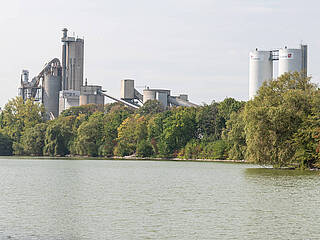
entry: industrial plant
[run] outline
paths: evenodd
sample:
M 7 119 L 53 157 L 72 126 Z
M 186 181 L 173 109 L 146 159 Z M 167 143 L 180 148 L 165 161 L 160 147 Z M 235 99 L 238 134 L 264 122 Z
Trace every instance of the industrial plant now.
M 307 45 L 300 45 L 300 49 L 290 49 L 286 47 L 284 48 L 268 51 L 263 51 L 256 49 L 249 54 L 249 99 L 253 99 L 256 94 L 258 90 L 262 85 L 264 81 L 267 81 L 273 79 L 274 73 L 274 63 L 277 62 L 278 64 L 278 72 L 277 76 L 280 76 L 285 73 L 290 72 L 301 72 L 307 76 L 307 53 L 308 49 Z
M 146 88 L 141 95 L 134 87 L 134 80 L 128 79 L 121 81 L 121 97 L 117 98 L 109 95 L 102 88 L 102 86 L 92 85 L 88 85 L 86 79 L 84 85 L 84 39 L 72 37 L 68 36 L 68 30 L 64 27 L 61 40 L 62 44 L 62 60 L 55 58 L 46 64 L 39 74 L 30 80 L 28 70 L 22 70 L 20 87 L 17 94 L 25 100 L 32 99 L 43 104 L 46 112 L 47 119 L 53 119 L 59 116 L 61 112 L 71 107 L 89 104 L 104 104 L 104 96 L 132 108 L 139 108 L 149 100 L 158 100 L 165 108 L 175 106 L 197 107 L 197 105 L 188 101 L 188 95 L 183 94 L 178 96 L 171 96 L 170 90 Z

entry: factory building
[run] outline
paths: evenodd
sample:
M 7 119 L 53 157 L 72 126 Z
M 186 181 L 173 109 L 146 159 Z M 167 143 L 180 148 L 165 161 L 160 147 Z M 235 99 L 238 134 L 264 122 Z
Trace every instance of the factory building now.
M 301 72 L 307 75 L 307 45 L 302 45 L 297 49 L 290 49 L 286 47 L 280 49 L 268 51 L 262 51 L 257 49 L 249 53 L 249 99 L 253 99 L 257 92 L 264 82 L 273 79 L 274 71 L 274 63 L 277 62 L 278 64 L 278 77 L 285 73 L 290 72 Z
M 59 59 L 55 58 L 45 65 L 42 71 L 35 77 L 29 82 L 29 73 L 27 70 L 23 70 L 21 76 L 21 81 L 18 95 L 22 97 L 24 100 L 31 99 L 43 103 L 46 111 L 46 116 L 48 119 L 57 117 L 59 112 L 59 106 L 58 102 L 59 96 L 59 92 L 61 89 L 61 68 Z
M 172 106 L 178 106 L 195 107 L 199 106 L 195 104 L 188 101 L 188 95 L 183 94 L 178 96 L 171 96 L 171 91 L 164 89 L 151 89 L 148 87 L 144 89 L 142 95 L 134 86 L 134 80 L 129 79 L 121 80 L 121 100 L 134 105 L 138 106 L 139 102 L 143 104 L 150 100 L 156 100 L 160 102 L 163 106 L 165 108 Z
M 88 85 L 87 80 L 83 86 L 84 70 L 84 39 L 68 36 L 68 30 L 64 27 L 61 40 L 62 44 L 62 56 L 61 64 L 59 59 L 55 58 L 45 65 L 41 72 L 29 82 L 29 70 L 23 70 L 21 75 L 19 91 L 19 95 L 25 100 L 30 99 L 43 103 L 45 108 L 47 119 L 53 119 L 59 116 L 61 112 L 71 107 L 89 104 L 104 104 L 104 96 L 132 108 L 138 108 L 149 100 L 157 100 L 166 108 L 172 106 L 183 106 L 194 107 L 198 106 L 188 101 L 188 95 L 171 96 L 171 91 L 164 89 L 152 89 L 148 88 L 144 89 L 142 94 L 134 88 L 134 80 L 126 79 L 121 81 L 121 95 L 120 99 L 111 96 L 105 93 L 101 86 L 93 85 Z
M 80 96 L 80 91 L 70 90 L 64 90 L 59 92 L 59 115 L 63 111 L 70 108 L 71 107 L 79 106 Z
M 85 86 L 81 86 L 80 97 L 80 105 L 95 104 L 103 105 L 104 103 L 104 96 L 100 94 L 102 92 L 102 88 L 101 86 L 93 85 L 88 85 L 86 84 Z
M 77 38 L 73 37 L 69 37 L 67 34 L 68 30 L 65 28 L 61 31 L 63 31 L 63 36 L 61 40 L 63 44 L 62 47 L 62 90 L 73 90 L 80 91 L 81 86 L 83 86 L 83 80 L 84 58 L 84 39 Z
M 79 106 L 80 100 L 80 92 L 83 85 L 84 58 L 84 40 L 80 38 L 70 37 L 68 35 L 68 30 L 64 27 L 63 34 L 61 40 L 63 44 L 62 47 L 62 90 L 59 95 L 59 113 L 73 106 Z

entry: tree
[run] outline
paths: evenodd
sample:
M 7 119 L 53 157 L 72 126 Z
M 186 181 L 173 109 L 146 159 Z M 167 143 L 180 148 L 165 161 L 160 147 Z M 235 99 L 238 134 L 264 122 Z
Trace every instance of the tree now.
M 275 80 L 265 82 L 258 92 L 257 96 L 246 104 L 244 112 L 244 119 L 246 122 L 245 132 L 246 130 L 247 152 L 247 160 L 262 164 L 269 164 L 281 167 L 296 163 L 295 157 L 297 149 L 294 143 L 294 137 L 302 126 L 303 123 L 312 112 L 312 98 L 317 89 L 315 85 L 310 83 L 310 78 L 306 77 L 302 74 L 296 72 L 285 74 Z
M 163 106 L 159 101 L 155 100 L 148 100 L 148 101 L 144 103 L 142 107 L 140 107 L 137 111 L 138 114 L 143 115 L 153 115 L 164 111 L 164 107 Z
M 1 132 L 0 133 L 0 156 L 9 156 L 13 154 L 12 144 L 12 140 L 7 136 Z
M 148 141 L 144 139 L 140 141 L 137 146 L 136 153 L 138 157 L 149 157 L 153 155 L 153 149 L 149 141 Z
M 27 128 L 23 133 L 21 140 L 21 145 L 23 153 L 23 154 L 28 155 L 42 156 L 43 152 L 45 136 L 47 125 L 46 123 L 39 123 L 33 127 Z
M 83 114 L 88 117 L 94 113 L 95 112 L 103 112 L 104 110 L 104 109 L 103 105 L 93 104 L 86 104 L 88 105 L 84 105 L 72 107 L 63 111 L 63 112 L 59 115 L 64 117 L 71 116 L 78 116 L 82 114 Z
M 25 103 L 21 97 L 18 97 L 11 100 L 6 104 L 2 113 L 2 128 L 4 133 L 12 139 L 14 143 L 19 143 L 22 134 L 25 129 L 33 127 L 37 124 L 42 123 L 45 121 L 44 107 L 38 103 L 35 103 L 32 99 L 28 99 Z
M 69 116 L 67 117 L 60 117 L 52 121 L 50 121 L 46 130 L 45 139 L 45 145 L 43 151 L 44 155 L 57 156 L 64 156 L 70 153 L 76 133 L 73 131 L 73 127 L 76 117 L 74 116 Z
M 179 150 L 185 146 L 191 139 L 196 137 L 197 130 L 197 126 L 195 118 L 196 118 L 196 108 L 179 107 L 172 111 L 172 115 L 171 115 L 163 121 L 163 132 L 160 138 L 160 142 L 158 145 L 159 151 L 161 155 L 165 156 Z
M 122 122 L 118 129 L 118 135 L 117 140 L 118 144 L 116 148 L 115 149 L 115 155 L 122 156 L 130 155 L 134 153 L 135 153 L 137 145 L 140 141 L 145 140 L 146 140 L 147 136 L 147 122 L 144 116 L 139 116 L 141 115 L 137 114 L 130 117 L 129 117 Z
M 99 155 L 108 156 L 112 156 L 115 146 L 117 145 L 118 129 L 121 124 L 130 114 L 129 108 L 125 108 L 118 105 L 116 105 L 112 108 L 111 108 L 104 118 L 104 136 L 103 141 L 99 149 Z
M 214 102 L 213 103 L 209 105 L 205 105 L 198 108 L 196 114 L 196 119 L 198 131 L 197 134 L 199 139 L 204 139 L 202 138 L 215 140 L 220 139 L 221 135 L 220 137 L 221 126 L 218 125 L 219 116 L 218 113 L 218 103 Z
M 77 134 L 77 136 L 75 142 L 75 149 L 77 154 L 81 155 L 94 156 L 98 156 L 98 150 L 102 143 L 104 134 L 103 127 L 104 129 L 104 120 L 103 122 L 104 114 L 102 113 L 96 112 L 89 117 L 88 121 L 83 122 L 78 129 Z
M 230 119 L 226 122 L 226 127 L 223 131 L 222 135 L 222 139 L 227 142 L 228 146 L 228 157 L 229 159 L 238 160 L 244 160 L 245 158 L 246 151 L 247 147 L 246 143 L 245 124 L 244 116 L 243 111 L 239 111 L 241 112 L 234 112 L 230 115 Z

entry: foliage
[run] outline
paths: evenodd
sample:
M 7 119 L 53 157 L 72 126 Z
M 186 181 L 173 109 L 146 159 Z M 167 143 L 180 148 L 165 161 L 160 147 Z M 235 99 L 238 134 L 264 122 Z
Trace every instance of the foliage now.
M 220 131 L 222 126 L 220 126 L 218 121 L 219 117 L 218 107 L 218 103 L 213 102 L 211 105 L 205 105 L 199 108 L 196 114 L 197 130 L 197 137 L 200 139 L 205 138 L 209 138 L 213 140 L 216 140 L 220 138 Z
M 196 115 L 196 108 L 179 107 L 172 111 L 172 113 L 169 117 L 164 119 L 163 124 L 163 131 L 160 137 L 159 152 L 161 155 L 166 156 L 173 153 L 178 150 L 184 147 L 189 140 L 196 137 L 197 124 L 195 119 Z
M 118 129 L 118 135 L 117 140 L 118 144 L 116 148 L 115 149 L 115 155 L 127 156 L 132 154 L 135 153 L 138 142 L 143 141 L 141 140 L 146 140 L 147 136 L 147 122 L 144 116 L 139 116 L 141 115 L 137 114 L 130 117 L 129 117 L 122 122 Z
M 0 133 L 0 156 L 9 156 L 13 154 L 12 144 L 12 140 L 7 136 L 1 132 Z
M 88 117 L 94 113 L 97 112 L 103 112 L 104 110 L 104 109 L 103 105 L 91 104 L 87 104 L 89 105 L 85 105 L 72 107 L 63 111 L 60 116 L 66 117 L 69 116 L 78 116 L 83 114 Z
M 146 140 L 144 139 L 142 140 L 138 143 L 136 153 L 138 157 L 149 157 L 153 155 L 153 150 L 152 145 Z
M 47 124 L 45 123 L 40 123 L 34 126 L 35 127 L 27 128 L 26 130 L 23 134 L 21 140 L 21 146 L 23 154 L 28 155 L 42 156 L 43 155 L 44 141 L 44 137 L 46 132 Z
M 261 164 L 269 164 L 281 167 L 296 163 L 295 158 L 297 148 L 294 144 L 294 138 L 306 119 L 311 112 L 312 108 L 312 97 L 317 88 L 310 82 L 310 78 L 306 78 L 302 74 L 296 73 L 282 75 L 276 80 L 265 82 L 258 92 L 258 94 L 253 100 L 248 102 L 245 107 L 244 113 L 247 148 L 247 160 Z
M 104 123 L 104 136 L 103 141 L 99 148 L 99 155 L 108 156 L 112 156 L 117 142 L 116 140 L 118 136 L 118 129 L 121 124 L 130 114 L 128 108 L 122 108 L 117 105 L 112 108 L 109 111 L 105 116 Z
M 64 117 L 62 116 L 50 122 L 49 123 L 47 129 L 46 129 L 44 150 L 43 151 L 44 155 L 55 156 L 64 156 L 70 153 L 76 133 L 73 130 L 73 125 L 76 119 L 76 116 L 72 116 Z
M 164 111 L 164 108 L 160 102 L 156 100 L 148 100 L 148 101 L 144 103 L 142 107 L 140 107 L 137 111 L 138 114 L 143 115 L 153 115 Z
M 234 112 L 230 115 L 230 119 L 226 122 L 226 127 L 223 131 L 222 135 L 222 139 L 227 142 L 228 146 L 228 157 L 229 159 L 238 160 L 244 160 L 247 147 L 246 143 L 245 124 L 243 113 L 242 111 L 240 112 Z
M 98 152 L 99 148 L 102 143 L 104 135 L 103 129 L 104 127 L 104 120 L 103 122 L 104 114 L 101 112 L 96 112 L 89 117 L 88 121 L 84 121 L 79 127 L 77 131 L 77 137 L 76 137 L 74 145 L 76 154 L 80 155 L 93 156 L 98 156 Z
M 9 101 L 5 106 L 2 112 L 2 128 L 4 133 L 11 138 L 14 142 L 19 143 L 22 133 L 27 129 L 35 126 L 36 124 L 44 122 L 44 110 L 43 106 L 37 103 L 30 99 L 25 102 L 23 100 L 20 96 Z

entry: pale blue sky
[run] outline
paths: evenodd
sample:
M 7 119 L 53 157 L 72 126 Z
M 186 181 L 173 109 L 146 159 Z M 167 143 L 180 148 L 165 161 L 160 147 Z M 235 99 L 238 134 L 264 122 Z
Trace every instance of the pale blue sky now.
M 36 75 L 48 61 L 55 57 L 61 58 L 61 29 L 66 26 L 70 32 L 85 38 L 85 74 L 90 84 L 100 84 L 113 96 L 120 97 L 120 80 L 126 78 L 136 79 L 136 86 L 149 86 L 153 88 L 162 88 L 171 89 L 174 94 L 187 93 L 191 101 L 198 103 L 224 100 L 227 96 L 242 100 L 248 100 L 248 52 L 257 47 L 261 49 L 271 49 L 285 46 L 298 47 L 301 41 L 309 45 L 309 72 L 316 83 L 320 82 L 320 55 L 319 15 L 320 3 L 315 0 L 310 1 L 284 0 L 226 0 L 222 1 L 210 0 L 127 0 L 67 0 L 46 1 L 34 0 L 12 0 L 1 3 L 0 14 L 1 39 L 0 50 L 0 106 L 4 106 L 8 99 L 16 96 L 22 69 L 28 69 L 32 77 Z

